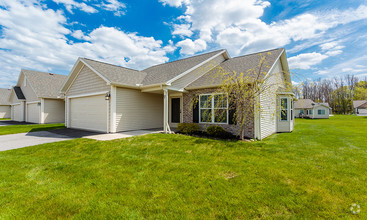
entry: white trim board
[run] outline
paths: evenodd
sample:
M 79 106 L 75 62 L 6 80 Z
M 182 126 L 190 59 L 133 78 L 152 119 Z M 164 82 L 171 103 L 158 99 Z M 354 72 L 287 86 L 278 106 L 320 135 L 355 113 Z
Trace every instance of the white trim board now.
M 66 96 L 67 99 L 77 98 L 90 96 L 94 96 L 99 95 L 106 94 L 110 91 L 101 91 L 103 92 L 99 92 L 89 93 L 83 94 L 70 96 Z

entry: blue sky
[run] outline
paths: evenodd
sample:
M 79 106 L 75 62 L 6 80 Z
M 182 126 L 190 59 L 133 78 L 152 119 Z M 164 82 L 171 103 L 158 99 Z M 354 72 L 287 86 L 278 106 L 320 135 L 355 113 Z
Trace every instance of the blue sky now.
M 140 70 L 153 65 L 223 48 L 227 49 L 232 57 L 265 50 L 282 47 L 286 48 L 289 63 L 295 83 L 308 79 L 329 78 L 340 75 L 351 74 L 361 77 L 367 76 L 367 2 L 354 0 L 342 1 L 285 0 L 281 1 L 247 0 L 106 0 L 99 1 L 93 0 L 0 0 L 0 87 L 9 87 L 15 84 L 21 68 L 64 74 L 68 74 L 78 57 L 86 57 Z

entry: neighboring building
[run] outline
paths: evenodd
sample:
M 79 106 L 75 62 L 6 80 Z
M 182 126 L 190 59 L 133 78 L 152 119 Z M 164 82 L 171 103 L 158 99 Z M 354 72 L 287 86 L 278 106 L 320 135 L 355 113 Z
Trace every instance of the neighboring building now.
M 354 102 L 353 100 L 353 104 L 354 114 L 356 114 L 358 116 L 367 116 L 367 100 L 355 100 Z
M 10 97 L 11 106 L 11 119 L 15 121 L 24 121 L 34 123 L 63 123 L 65 119 L 65 105 L 63 97 L 59 96 L 59 91 L 67 76 L 49 73 L 27 70 L 22 69 L 18 79 L 17 85 L 13 87 Z
M 328 103 L 316 103 L 314 102 L 310 99 L 299 99 L 297 102 L 296 100 L 294 104 L 295 112 L 295 117 L 300 118 L 300 117 L 316 119 L 319 118 L 328 118 L 331 113 L 331 108 Z
M 0 88 L 0 118 L 10 118 L 11 116 L 11 104 L 9 100 L 11 91 L 10 89 L 6 89 Z
M 228 102 L 222 109 L 228 116 L 224 121 L 216 122 L 214 113 L 212 120 L 203 122 L 199 112 L 199 108 L 190 109 L 190 102 L 194 94 L 201 93 L 202 102 L 209 96 L 205 95 L 212 93 L 218 84 L 208 82 L 209 73 L 215 69 L 221 67 L 227 70 L 246 73 L 249 69 L 256 68 L 260 61 L 259 53 L 234 58 L 230 57 L 225 49 L 154 66 L 141 71 L 126 68 L 84 58 L 79 58 L 70 73 L 60 92 L 65 95 L 66 107 L 66 118 L 65 122 L 67 127 L 111 133 L 131 130 L 144 129 L 163 128 L 166 132 L 183 122 L 191 122 L 198 123 L 203 129 L 209 125 L 218 125 L 237 135 L 240 127 L 229 120 Z M 263 109 L 257 114 L 248 118 L 245 137 L 261 139 L 277 132 L 291 132 L 293 128 L 293 95 L 285 90 L 291 83 L 285 49 L 275 49 L 264 53 L 267 57 L 267 72 L 270 80 L 265 83 L 276 84 L 261 96 L 260 100 Z M 281 101 L 283 116 L 280 118 L 280 105 Z

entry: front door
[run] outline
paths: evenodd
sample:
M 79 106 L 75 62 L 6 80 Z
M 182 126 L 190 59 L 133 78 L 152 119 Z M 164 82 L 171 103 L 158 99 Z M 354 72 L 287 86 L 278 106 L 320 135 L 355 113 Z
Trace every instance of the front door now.
M 180 98 L 172 98 L 171 101 L 171 123 L 180 123 L 180 111 L 181 113 L 180 106 Z

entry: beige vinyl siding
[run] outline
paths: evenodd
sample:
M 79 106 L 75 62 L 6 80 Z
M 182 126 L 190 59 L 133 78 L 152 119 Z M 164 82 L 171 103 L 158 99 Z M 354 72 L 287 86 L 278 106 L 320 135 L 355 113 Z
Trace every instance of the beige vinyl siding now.
M 21 74 L 20 78 L 18 82 L 18 84 L 20 87 L 28 103 L 29 102 L 38 101 L 40 100 L 35 93 L 30 84 L 31 83 L 26 82 L 26 85 L 24 85 L 24 79 L 26 79 L 27 78 L 23 75 L 25 74 Z
M 300 109 L 295 109 L 294 111 L 294 115 L 297 119 L 299 117 L 300 113 Z M 305 111 L 305 110 L 304 109 L 304 111 Z
M 318 106 L 314 107 L 314 118 L 329 118 L 329 108 L 322 106 Z M 318 110 L 324 110 L 325 112 L 325 114 L 324 115 L 320 115 L 318 114 Z
M 210 61 L 202 66 L 199 67 L 173 82 L 172 83 L 172 87 L 178 89 L 182 89 L 212 69 L 217 66 L 226 59 L 224 57 L 223 55 L 219 55 L 219 56 Z
M 27 113 L 26 111 L 27 116 L 26 120 L 27 122 L 36 123 L 40 123 L 40 105 L 37 103 L 30 103 L 32 104 L 27 104 Z
M 0 106 L 0 118 L 10 118 L 11 116 L 11 108 L 12 107 L 8 106 L 4 105 L 6 106 Z
M 116 132 L 123 131 L 142 129 L 159 128 L 163 127 L 163 96 L 159 94 L 143 93 L 138 90 L 129 89 L 121 88 L 116 88 Z
M 66 94 L 66 96 L 71 96 L 85 94 L 99 92 L 106 91 L 110 91 L 110 86 L 106 85 L 106 83 L 103 79 L 90 69 L 88 67 L 84 66 L 76 77 L 76 78 L 69 89 Z
M 18 100 L 16 95 L 13 89 L 11 93 L 11 97 L 10 100 L 11 104 L 15 104 L 20 103 L 20 100 Z
M 64 123 L 65 119 L 65 104 L 64 100 L 50 99 L 44 99 L 44 103 L 43 110 L 44 108 L 43 116 L 43 120 L 40 122 L 45 123 Z
M 68 127 L 79 129 L 88 130 L 98 131 L 103 132 L 107 132 L 107 120 L 108 122 L 107 113 L 107 102 L 109 102 L 105 100 L 105 95 L 94 95 L 96 96 L 91 96 L 76 98 L 71 98 L 69 103 L 70 115 L 70 123 Z
M 267 137 L 272 134 L 277 132 L 277 97 L 276 92 L 279 87 L 284 87 L 284 79 L 282 71 L 282 67 L 279 59 L 269 74 L 265 82 L 266 89 L 260 96 L 260 104 L 261 108 L 260 113 L 260 130 L 262 139 Z

